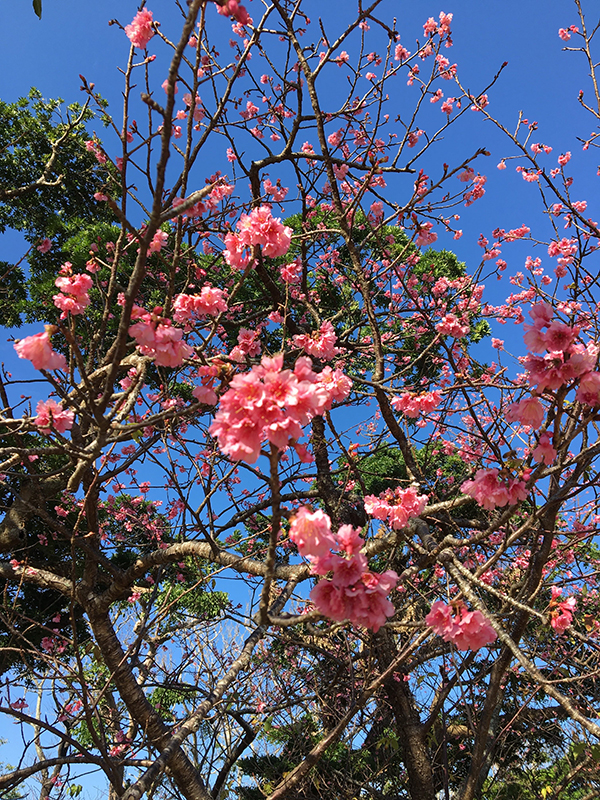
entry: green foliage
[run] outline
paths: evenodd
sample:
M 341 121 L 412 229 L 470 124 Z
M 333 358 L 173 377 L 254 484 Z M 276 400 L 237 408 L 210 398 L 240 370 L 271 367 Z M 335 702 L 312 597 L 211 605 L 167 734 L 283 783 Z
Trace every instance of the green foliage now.
M 32 276 L 42 281 L 34 281 L 33 304 L 28 306 L 27 275 L 22 266 L 1 262 L 2 288 L 0 295 L 0 311 L 3 324 L 12 327 L 20 325 L 24 311 L 30 321 L 49 316 L 40 313 L 39 304 L 48 305 L 55 290 L 53 282 L 59 266 L 67 257 L 63 255 L 62 248 L 75 232 L 101 220 L 109 220 L 111 214 L 106 204 L 100 204 L 92 197 L 109 178 L 109 170 L 98 163 L 95 156 L 86 149 L 85 143 L 89 138 L 84 124 L 93 118 L 92 112 L 76 104 L 63 108 L 61 100 L 45 100 L 37 89 L 31 89 L 29 96 L 12 103 L 0 102 L 0 234 L 8 229 L 20 230 L 31 245 L 28 255 Z M 49 254 L 40 254 L 35 248 L 45 238 L 52 239 L 53 247 Z
M 31 89 L 28 98 L 22 98 L 14 103 L 0 102 L 0 185 L 4 191 L 19 190 L 20 194 L 11 195 L 0 204 L 0 233 L 9 228 L 25 232 L 32 242 L 36 238 L 53 237 L 61 227 L 65 218 L 82 217 L 91 219 L 98 216 L 98 205 L 92 196 L 104 183 L 107 171 L 100 167 L 94 155 L 86 150 L 85 143 L 89 138 L 84 123 L 93 117 L 93 113 L 74 103 L 65 110 L 61 108 L 62 99 L 44 100 L 38 89 Z M 54 161 L 47 170 L 53 152 L 51 147 L 67 134 L 58 147 Z M 52 186 L 36 185 L 40 178 Z M 81 115 L 81 122 L 75 122 Z
M 385 442 L 372 453 L 359 461 L 357 466 L 365 489 L 365 493 L 378 495 L 387 490 L 407 486 L 409 479 L 402 453 L 398 447 Z M 463 460 L 455 455 L 446 456 L 431 444 L 415 450 L 415 459 L 426 479 L 423 488 L 429 490 L 434 484 L 439 495 L 441 486 L 448 485 L 448 479 L 451 479 L 449 487 L 465 479 L 469 471 Z

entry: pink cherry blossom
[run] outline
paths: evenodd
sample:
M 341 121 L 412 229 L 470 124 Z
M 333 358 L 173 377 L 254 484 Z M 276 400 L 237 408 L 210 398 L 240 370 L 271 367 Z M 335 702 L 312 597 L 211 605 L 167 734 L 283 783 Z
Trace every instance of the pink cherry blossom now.
M 260 330 L 252 330 L 241 328 L 238 335 L 238 342 L 229 355 L 232 360 L 239 362 L 244 362 L 247 356 L 256 356 L 260 354 L 262 347 L 260 339 Z
M 387 490 L 378 496 L 372 495 L 365 496 L 364 501 L 366 512 L 377 519 L 382 520 L 387 520 L 394 530 L 403 529 L 411 518 L 419 516 L 425 509 L 428 499 L 428 495 L 418 495 L 416 489 L 410 487 L 406 489 Z
M 543 335 L 543 339 L 547 350 L 550 352 L 562 352 L 567 351 L 578 333 L 578 328 L 573 328 L 559 321 L 555 320 L 549 326 Z
M 497 635 L 490 623 L 481 612 L 477 610 L 469 612 L 461 609 L 461 616 L 452 637 L 453 642 L 459 650 L 471 650 L 475 651 L 495 641 L 497 637 Z
M 439 391 L 436 390 L 417 395 L 406 392 L 392 399 L 391 404 L 393 408 L 404 413 L 407 417 L 416 418 L 422 413 L 426 414 L 431 412 L 441 404 L 443 397 Z
M 438 236 L 436 232 L 432 231 L 433 224 L 430 222 L 426 222 L 419 226 L 417 236 L 414 243 L 419 247 L 428 246 L 426 245 L 433 244 L 437 240 Z
M 130 24 L 125 27 L 125 33 L 135 48 L 145 49 L 150 39 L 154 36 L 155 32 L 152 27 L 153 23 L 153 13 L 146 8 L 138 12 Z
M 75 315 L 81 314 L 90 303 L 90 298 L 88 293 L 93 284 L 92 278 L 86 274 L 70 274 L 71 264 L 68 262 L 62 266 L 65 273 L 56 278 L 55 285 L 61 290 L 61 294 L 53 295 L 53 301 L 55 305 L 62 310 L 61 319 L 65 319 L 68 313 Z
M 173 302 L 174 313 L 173 318 L 175 322 L 182 323 L 192 321 L 195 316 L 215 316 L 227 310 L 227 291 L 209 286 L 204 286 L 201 290 L 199 295 L 193 295 L 181 294 L 176 296 Z
M 474 478 L 463 483 L 460 490 L 465 494 L 472 497 L 481 507 L 489 510 L 507 505 L 513 505 L 525 499 L 527 495 L 526 479 L 530 476 L 525 472 L 521 478 L 516 478 L 502 474 L 497 468 L 489 469 L 478 469 Z
M 556 459 L 557 453 L 552 444 L 550 432 L 542 432 L 539 437 L 536 448 L 532 452 L 532 456 L 536 461 L 548 464 L 552 463 Z
M 143 354 L 154 358 L 156 364 L 169 367 L 176 367 L 181 365 L 186 358 L 192 358 L 194 350 L 182 340 L 183 330 L 172 326 L 170 320 L 164 319 L 154 314 L 150 314 L 142 310 L 139 319 L 129 329 L 129 334 L 136 339 L 139 351 Z
M 66 371 L 67 365 L 64 355 L 57 353 L 51 346 L 49 333 L 46 332 L 33 335 L 15 342 L 14 347 L 19 357 L 30 360 L 36 369 L 51 370 L 61 370 Z
M 531 396 L 525 398 L 518 403 L 514 403 L 509 406 L 506 411 L 506 418 L 508 422 L 512 422 L 517 421 L 524 425 L 526 425 L 536 429 L 540 427 L 545 417 L 545 410 L 537 397 Z
M 484 646 L 493 642 L 498 637 L 490 623 L 480 611 L 467 611 L 462 605 L 454 616 L 452 608 L 441 601 L 435 601 L 425 619 L 426 623 L 439 635 L 446 641 L 454 643 L 459 650 L 477 650 Z
M 455 314 L 451 313 L 445 315 L 441 321 L 435 325 L 437 331 L 443 335 L 448 335 L 454 338 L 461 338 L 467 335 L 470 330 L 470 325 L 465 319 L 459 320 Z
M 148 253 L 156 253 L 160 252 L 162 248 L 167 244 L 168 239 L 168 235 L 165 231 L 157 230 L 154 235 L 148 247 Z
M 360 535 L 360 531 L 354 528 L 350 525 L 345 525 L 340 527 L 336 535 L 337 542 L 341 550 L 343 550 L 346 555 L 351 556 L 359 552 L 364 544 L 363 540 Z
M 310 593 L 310 598 L 320 612 L 331 619 L 341 622 L 350 617 L 350 607 L 346 593 L 343 587 L 338 586 L 329 580 L 319 580 Z
M 307 358 L 298 358 L 294 371 L 283 369 L 283 354 L 272 358 L 266 357 L 248 373 L 234 377 L 227 392 L 222 396 L 218 412 L 209 430 L 218 439 L 221 450 L 232 459 L 254 463 L 259 456 L 261 444 L 267 440 L 280 449 L 287 447 L 290 441 L 301 439 L 304 427 L 317 414 L 321 414 L 330 407 L 339 389 L 334 381 L 331 388 L 312 369 L 312 362 Z
M 293 342 L 296 347 L 301 347 L 304 351 L 310 355 L 325 361 L 331 360 L 333 357 L 341 352 L 339 348 L 335 347 L 337 339 L 332 323 L 327 320 L 320 327 L 318 331 L 310 335 L 306 334 L 298 335 L 293 335 Z
M 53 428 L 59 434 L 71 429 L 74 421 L 74 412 L 69 409 L 65 409 L 53 399 L 49 399 L 46 401 L 40 401 L 37 405 L 35 423 L 42 433 L 49 434 Z
M 577 599 L 572 596 L 563 601 L 558 600 L 562 593 L 561 587 L 552 586 L 552 598 L 549 607 L 551 627 L 560 634 L 564 633 L 567 628 L 572 624 L 573 614 L 577 604 Z
M 301 282 L 303 266 L 300 260 L 298 259 L 281 267 L 280 272 L 281 277 L 284 282 L 292 284 L 297 284 Z
M 435 633 L 447 640 L 446 637 L 450 637 L 454 628 L 454 621 L 452 612 L 452 608 L 441 601 L 435 601 L 425 619 L 428 626 L 432 627 Z
M 236 20 L 241 25 L 253 24 L 245 7 L 237 2 L 237 0 L 220 0 L 216 6 L 218 13 L 225 16 L 229 16 Z
M 289 189 L 280 185 L 279 180 L 276 185 L 273 185 L 269 178 L 264 180 L 263 185 L 265 193 L 266 194 L 270 195 L 275 202 L 281 202 L 285 198 L 288 193 Z
M 600 405 L 600 372 L 589 372 L 583 376 L 580 380 L 579 386 L 576 395 L 576 400 L 592 407 Z
M 303 505 L 292 519 L 290 527 L 290 538 L 296 545 L 301 555 L 319 558 L 328 555 L 331 549 L 336 548 L 336 542 L 331 531 L 331 522 L 329 516 L 320 510 L 313 512 Z
M 361 580 L 363 574 L 366 572 L 368 563 L 366 558 L 363 554 L 359 553 L 348 558 L 340 556 L 333 556 L 330 562 L 330 567 L 333 571 L 333 580 L 336 585 L 347 587 Z
M 282 224 L 280 219 L 273 217 L 269 206 L 265 205 L 254 209 L 247 215 L 242 215 L 237 226 L 238 234 L 228 233 L 225 238 L 226 249 L 224 255 L 227 263 L 236 268 L 244 268 L 247 264 L 250 257 L 244 253 L 246 248 L 260 245 L 265 256 L 275 258 L 285 254 L 290 247 L 292 234 L 292 229 Z

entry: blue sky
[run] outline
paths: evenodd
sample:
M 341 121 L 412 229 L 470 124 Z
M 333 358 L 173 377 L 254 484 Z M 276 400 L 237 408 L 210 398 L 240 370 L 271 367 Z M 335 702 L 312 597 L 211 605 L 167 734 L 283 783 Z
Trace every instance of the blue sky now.
M 512 128 L 520 110 L 539 123 L 539 139 L 555 147 L 551 159 L 568 148 L 574 152 L 573 173 L 583 172 L 595 177 L 595 152 L 582 153 L 573 135 L 588 135 L 593 126 L 576 102 L 579 88 L 587 89 L 583 55 L 561 52 L 564 44 L 557 36 L 558 28 L 577 22 L 574 3 L 563 0 L 502 0 L 399 3 L 395 0 L 384 0 L 382 17 L 397 17 L 403 43 L 411 50 L 426 18 L 443 10 L 454 14 L 453 31 L 454 47 L 446 53 L 457 63 L 464 85 L 475 92 L 489 81 L 505 60 L 509 63 L 490 95 L 490 110 Z M 121 30 L 108 22 L 116 16 L 123 25 L 129 22 L 137 9 L 136 3 L 111 0 L 95 3 L 72 0 L 45 0 L 41 22 L 33 13 L 29 0 L 0 0 L 0 29 L 3 33 L 0 51 L 0 98 L 10 102 L 27 93 L 31 85 L 37 86 L 46 98 L 60 96 L 67 102 L 81 100 L 79 73 L 94 83 L 118 115 L 121 103 L 121 76 L 117 67 L 125 64 L 129 43 Z M 463 239 L 451 246 L 469 265 L 481 254 L 476 244 L 479 233 L 487 235 L 497 226 L 512 228 L 532 219 L 536 206 L 535 188 L 525 184 L 512 167 L 501 174 L 494 167 L 510 149 L 500 133 L 474 113 L 456 136 L 451 135 L 434 153 L 438 163 L 451 162 L 482 145 L 491 151 L 491 157 L 476 166 L 488 175 L 487 196 L 462 214 Z M 340 29 L 345 7 L 350 10 L 355 4 L 325 3 L 309 0 L 305 6 L 314 23 L 322 11 L 326 28 L 333 34 Z M 153 0 L 148 4 L 166 32 L 176 35 L 180 15 L 168 0 Z M 0 256 L 5 259 L 19 254 L 13 238 L 0 239 Z M 595 187 L 582 177 L 581 197 L 587 197 Z M 223 24 L 223 49 L 227 48 L 230 26 Z M 249 0 L 248 9 L 256 15 L 260 6 L 258 0 Z M 102 136 L 102 126 L 98 123 L 95 130 Z

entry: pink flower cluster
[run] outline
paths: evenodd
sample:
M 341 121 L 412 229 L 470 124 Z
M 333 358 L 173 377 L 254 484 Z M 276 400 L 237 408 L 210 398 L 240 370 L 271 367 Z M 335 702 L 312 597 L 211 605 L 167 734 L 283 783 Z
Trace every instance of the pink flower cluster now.
M 557 632 L 562 634 L 571 625 L 573 617 L 573 612 L 576 608 L 577 602 L 576 598 L 572 596 L 562 601 L 558 601 L 563 591 L 560 587 L 553 586 L 551 590 L 552 592 L 552 598 L 549 606 L 551 627 Z
M 159 306 L 151 313 L 145 312 L 142 308 L 135 306 L 132 313 L 132 318 L 139 320 L 129 327 L 129 334 L 135 338 L 139 351 L 143 354 L 154 358 L 156 364 L 168 367 L 178 367 L 188 358 L 192 357 L 194 352 L 192 348 L 182 341 L 183 330 L 172 326 L 171 321 L 160 316 L 162 310 Z
M 297 545 L 299 552 L 310 560 L 315 574 L 322 575 L 332 572 L 332 578 L 319 581 L 310 593 L 311 600 L 322 614 L 336 621 L 349 620 L 353 623 L 377 631 L 394 612 L 394 606 L 386 597 L 396 585 L 399 576 L 391 569 L 382 574 L 370 572 L 365 554 L 360 552 L 364 543 L 359 531 L 346 524 L 334 535 L 331 530 L 331 520 L 321 509 L 312 513 L 308 507 L 301 507 L 290 525 L 290 539 Z
M 234 376 L 227 392 L 222 396 L 218 412 L 209 430 L 213 436 L 217 437 L 220 449 L 233 460 L 241 460 L 253 464 L 259 456 L 262 443 L 268 441 L 281 450 L 303 436 L 303 427 L 315 416 L 331 408 L 333 402 L 344 399 L 350 393 L 351 381 L 340 370 L 330 371 L 323 378 L 312 370 L 312 361 L 307 357 L 298 358 L 293 371 L 283 368 L 283 354 L 272 358 L 266 357 L 248 373 Z
M 317 332 L 311 334 L 293 335 L 293 344 L 297 347 L 301 348 L 310 355 L 325 361 L 328 361 L 341 352 L 340 349 L 335 346 L 337 339 L 332 323 L 327 320 L 322 324 Z
M 227 310 L 227 291 L 209 286 L 204 286 L 198 295 L 179 294 L 173 301 L 174 313 L 173 318 L 175 322 L 182 323 L 189 323 L 197 316 L 215 316 Z
M 71 429 L 74 421 L 74 415 L 73 411 L 64 408 L 51 398 L 46 401 L 40 401 L 37 405 L 35 423 L 42 433 L 49 434 L 53 428 L 59 434 Z
M 45 370 L 61 370 L 66 371 L 67 365 L 65 357 L 53 350 L 50 340 L 50 333 L 47 329 L 45 332 L 30 336 L 15 342 L 14 347 L 19 357 L 30 360 L 36 369 Z
M 447 335 L 456 338 L 461 338 L 467 335 L 470 330 L 470 326 L 468 322 L 465 318 L 460 319 L 455 315 L 451 313 L 447 313 L 440 322 L 436 324 L 436 330 L 443 335 Z
M 242 215 L 237 226 L 238 233 L 228 233 L 225 237 L 226 248 L 224 252 L 224 256 L 227 263 L 234 268 L 241 269 L 247 267 L 250 257 L 246 249 L 259 244 L 265 257 L 274 258 L 283 255 L 288 251 L 291 243 L 292 229 L 283 225 L 280 219 L 272 216 L 271 209 L 267 204 L 254 209 L 247 215 Z
M 453 608 L 440 601 L 435 601 L 425 619 L 426 623 L 447 642 L 453 642 L 459 650 L 477 650 L 495 641 L 497 636 L 492 626 L 483 614 L 479 611 L 468 611 L 462 604 L 453 616 Z
M 284 282 L 292 284 L 297 284 L 301 282 L 303 266 L 299 258 L 281 267 L 280 272 L 281 277 Z
M 590 342 L 586 347 L 576 341 L 579 331 L 578 326 L 572 327 L 556 320 L 552 321 L 554 310 L 550 304 L 543 302 L 533 306 L 529 312 L 534 324 L 525 328 L 524 342 L 533 353 L 547 352 L 544 356 L 528 355 L 524 362 L 529 372 L 529 382 L 540 392 L 546 389 L 553 391 L 574 379 L 581 379 L 575 399 L 592 407 L 600 404 L 600 372 L 593 371 L 598 353 L 598 346 Z
M 64 274 L 60 275 L 55 281 L 56 287 L 60 289 L 61 293 L 53 296 L 53 301 L 56 307 L 62 310 L 60 318 L 65 319 L 69 313 L 76 315 L 83 313 L 84 309 L 89 305 L 90 299 L 88 293 L 93 284 L 92 278 L 88 275 L 84 274 L 69 274 L 71 265 L 68 261 L 61 270 Z
M 530 471 L 525 471 L 519 479 L 508 475 L 505 470 L 500 471 L 496 468 L 490 469 L 483 468 L 478 470 L 474 478 L 462 484 L 461 491 L 472 498 L 483 508 L 489 510 L 507 505 L 511 506 L 527 498 L 527 481 L 530 475 Z
M 138 12 L 130 24 L 124 27 L 125 32 L 134 47 L 142 49 L 146 48 L 149 41 L 155 34 L 153 27 L 153 13 L 146 8 Z
M 403 413 L 407 416 L 412 418 L 416 418 L 421 414 L 425 414 L 429 413 L 439 406 L 443 399 L 440 391 L 434 390 L 434 391 L 423 393 L 418 395 L 406 392 L 392 399 L 391 404 L 394 409 Z
M 239 24 L 244 25 L 251 24 L 252 20 L 249 16 L 245 7 L 237 2 L 237 0 L 220 0 L 217 4 L 216 8 L 218 13 L 225 16 L 229 16 L 236 20 Z
M 367 513 L 377 519 L 388 521 L 393 530 L 403 529 L 411 518 L 419 516 L 425 509 L 428 499 L 428 495 L 418 495 L 416 490 L 411 487 L 407 489 L 396 488 L 395 490 L 389 489 L 378 496 L 373 495 L 365 496 L 364 501 L 365 509 Z

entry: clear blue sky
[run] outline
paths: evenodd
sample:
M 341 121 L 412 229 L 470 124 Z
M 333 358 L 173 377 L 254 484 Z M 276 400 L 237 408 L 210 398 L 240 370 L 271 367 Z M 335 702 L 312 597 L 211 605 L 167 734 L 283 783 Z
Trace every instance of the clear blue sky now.
M 577 22 L 574 4 L 568 0 L 431 0 L 408 3 L 384 0 L 382 16 L 397 17 L 404 45 L 414 50 L 414 37 L 422 34 L 422 25 L 429 15 L 437 17 L 440 10 L 454 13 L 453 31 L 454 47 L 446 53 L 458 64 L 464 85 L 475 91 L 491 78 L 504 61 L 510 62 L 490 95 L 490 110 L 512 127 L 519 109 L 540 124 L 539 139 L 554 145 L 554 155 L 567 149 L 574 151 L 573 172 L 576 176 L 580 165 L 593 175 L 594 150 L 583 155 L 574 138 L 574 132 L 590 134 L 592 120 L 586 121 L 577 104 L 578 89 L 587 88 L 582 55 L 561 53 L 563 44 L 557 35 L 558 28 Z M 138 6 L 128 0 L 106 0 L 96 3 L 73 0 L 44 0 L 43 17 L 40 22 L 32 11 L 30 0 L 0 0 L 0 29 L 3 41 L 0 50 L 0 97 L 7 102 L 24 95 L 33 84 L 47 97 L 62 96 L 68 103 L 81 99 L 79 73 L 94 83 L 118 114 L 121 102 L 121 76 L 116 68 L 126 62 L 129 43 L 120 29 L 107 23 L 116 16 L 124 25 L 132 18 Z M 464 239 L 452 246 L 461 258 L 470 263 L 480 255 L 476 242 L 479 232 L 488 235 L 495 226 L 513 228 L 530 219 L 535 193 L 511 169 L 500 175 L 494 167 L 507 149 L 501 136 L 474 115 L 468 129 L 463 124 L 459 139 L 451 138 L 438 151 L 438 161 L 451 163 L 460 155 L 483 145 L 491 151 L 491 157 L 480 168 L 488 173 L 487 197 L 463 214 Z M 345 9 L 353 8 L 355 3 L 309 0 L 304 5 L 314 21 L 323 12 L 327 30 L 338 31 Z M 150 0 L 148 5 L 166 32 L 175 35 L 180 17 L 169 0 Z M 0 259 L 15 254 L 8 241 L 0 240 Z M 258 16 L 259 0 L 247 1 L 249 11 Z M 582 184 L 581 196 L 589 195 L 594 187 Z M 224 48 L 229 34 L 229 25 L 223 25 Z

